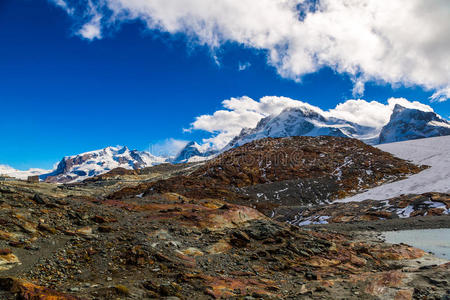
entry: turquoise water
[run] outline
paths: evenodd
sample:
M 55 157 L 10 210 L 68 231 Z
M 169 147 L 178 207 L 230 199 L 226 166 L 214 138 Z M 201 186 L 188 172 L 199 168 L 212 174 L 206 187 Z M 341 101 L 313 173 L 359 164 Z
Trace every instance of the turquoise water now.
M 414 247 L 419 248 L 425 251 L 434 253 L 435 256 L 449 260 L 450 260 L 450 229 L 421 229 L 419 230 L 413 230 L 391 231 L 383 232 L 383 235 L 388 243 L 398 244 L 399 243 L 404 243 Z

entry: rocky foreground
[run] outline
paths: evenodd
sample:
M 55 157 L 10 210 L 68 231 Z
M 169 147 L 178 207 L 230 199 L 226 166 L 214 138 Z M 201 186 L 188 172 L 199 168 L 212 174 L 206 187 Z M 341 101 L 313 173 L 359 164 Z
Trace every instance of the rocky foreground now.
M 267 205 L 259 210 L 242 204 L 246 201 L 251 204 L 257 203 L 245 189 L 259 185 L 267 187 L 286 180 L 314 180 L 313 170 L 319 181 L 337 166 L 341 172 L 334 175 L 338 186 L 348 193 L 361 187 L 398 179 L 421 170 L 421 168 L 359 143 L 337 138 L 268 140 L 270 147 L 285 154 L 303 144 L 304 157 L 293 168 L 275 168 L 273 163 L 263 166 L 252 164 L 241 169 L 232 160 L 254 153 L 254 148 L 238 148 L 224 155 L 221 166 L 216 160 L 203 165 L 160 166 L 142 171 L 118 170 L 76 185 L 33 184 L 19 181 L 0 183 L 0 299 L 291 299 L 444 299 L 449 296 L 450 265 L 420 250 L 403 244 L 393 245 L 383 243 L 369 235 L 342 233 L 325 229 L 305 229 L 269 218 L 263 212 L 267 213 Z M 369 168 L 374 177 L 363 175 L 362 166 Z M 333 154 L 337 148 L 348 155 Z M 352 177 L 357 184 L 353 186 L 348 183 Z M 263 145 L 258 154 L 266 153 Z M 213 185 L 204 192 L 208 182 Z

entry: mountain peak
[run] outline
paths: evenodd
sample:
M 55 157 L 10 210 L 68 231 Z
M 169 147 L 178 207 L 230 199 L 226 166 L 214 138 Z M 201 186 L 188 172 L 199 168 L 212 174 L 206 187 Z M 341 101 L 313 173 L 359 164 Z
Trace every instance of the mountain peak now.
M 400 105 L 396 104 L 390 119 L 389 123 L 382 128 L 379 139 L 379 143 L 386 143 L 417 139 L 431 137 L 450 135 L 450 122 L 444 119 L 434 112 L 411 108 L 407 108 Z
M 345 120 L 327 116 L 323 111 L 306 105 L 304 106 L 285 108 L 280 114 L 269 116 L 260 120 L 256 127 L 252 129 L 245 129 L 226 146 L 225 149 L 233 148 L 261 138 L 270 137 L 275 138 L 293 136 L 322 136 L 320 135 L 357 138 L 370 143 L 374 137 L 378 137 L 379 129 L 359 125 Z
M 218 151 L 209 150 L 201 149 L 205 147 L 200 146 L 197 142 L 192 141 L 188 143 L 187 143 L 185 147 L 170 161 L 173 163 L 184 163 L 189 162 L 202 161 L 207 159 L 212 155 L 216 154 Z
M 407 110 L 407 108 L 399 104 L 395 104 L 393 111 L 393 114 L 399 113 L 405 110 L 406 108 Z

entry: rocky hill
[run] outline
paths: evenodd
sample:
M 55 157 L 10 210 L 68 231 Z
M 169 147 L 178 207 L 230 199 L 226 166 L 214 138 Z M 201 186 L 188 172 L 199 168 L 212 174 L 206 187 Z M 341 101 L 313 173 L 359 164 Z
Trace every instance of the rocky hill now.
M 168 179 L 139 185 L 135 187 L 122 189 L 112 194 L 110 198 L 121 198 L 134 197 L 139 194 L 148 195 L 156 193 L 174 192 L 195 199 L 220 199 L 250 205 L 284 205 L 316 203 L 345 197 L 374 186 L 401 179 L 408 175 L 420 172 L 425 167 L 419 167 L 366 144 L 356 139 L 323 136 L 315 137 L 268 138 L 248 143 L 240 147 L 232 149 L 207 162 L 188 175 L 176 176 Z

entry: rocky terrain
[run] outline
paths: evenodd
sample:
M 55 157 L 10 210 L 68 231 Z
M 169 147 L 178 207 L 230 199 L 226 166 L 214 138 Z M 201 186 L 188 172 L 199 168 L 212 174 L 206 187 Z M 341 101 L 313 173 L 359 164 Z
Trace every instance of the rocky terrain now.
M 292 138 L 269 139 L 234 149 L 206 163 L 169 165 L 165 164 L 137 170 L 117 169 L 78 183 L 60 185 L 14 181 L 0 182 L 0 299 L 250 299 L 444 299 L 449 296 L 448 280 L 450 273 L 450 264 L 420 250 L 404 244 L 393 245 L 382 242 L 374 236 L 360 233 L 327 229 L 304 228 L 287 223 L 278 212 L 295 199 L 271 203 L 259 200 L 258 193 L 298 180 L 312 188 L 317 184 L 319 188 L 330 186 L 327 197 L 340 197 L 339 191 L 351 194 L 361 189 L 402 178 L 423 169 L 356 140 L 334 137 L 296 137 Z M 422 206 L 431 201 L 448 205 L 447 195 L 431 194 L 413 198 L 390 199 L 385 207 L 391 209 L 415 205 L 422 208 L 423 214 L 435 213 L 442 207 Z M 304 197 L 295 190 L 291 193 L 298 198 Z M 277 212 L 272 219 L 268 217 L 273 211 Z M 312 199 L 305 197 L 306 204 Z
M 341 234 L 325 230 L 311 231 L 269 219 L 255 209 L 210 199 L 196 200 L 172 193 L 168 193 L 123 200 L 100 200 L 94 197 L 72 195 L 56 187 L 36 188 L 40 193 L 34 193 L 36 184 L 8 182 L 2 185 L 0 191 L 0 237 L 0 295 L 2 299 L 101 299 L 149 299 L 156 298 L 179 299 L 241 299 L 337 299 L 372 299 L 385 298 L 408 299 L 425 296 L 429 299 L 438 299 L 447 293 L 450 264 L 444 264 L 420 250 L 404 245 L 391 245 L 353 235 Z

